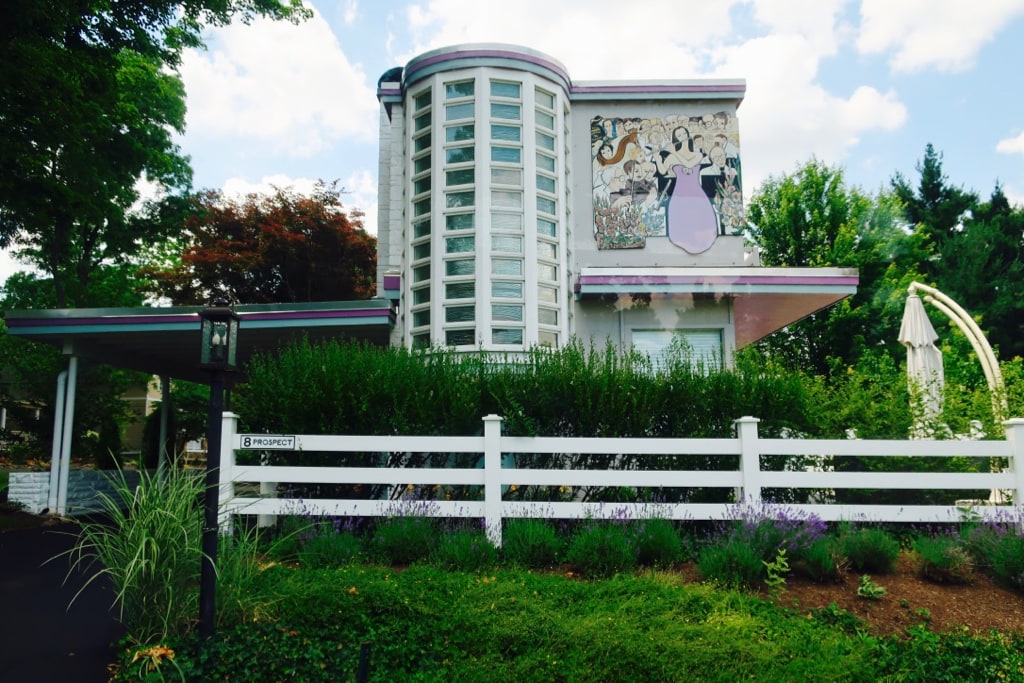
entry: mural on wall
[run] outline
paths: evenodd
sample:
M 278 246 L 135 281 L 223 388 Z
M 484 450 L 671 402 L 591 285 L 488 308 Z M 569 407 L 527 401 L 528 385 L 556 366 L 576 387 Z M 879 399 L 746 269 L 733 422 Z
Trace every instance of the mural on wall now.
M 652 119 L 594 117 L 591 122 L 595 238 L 599 249 L 645 248 L 647 238 L 663 236 L 690 254 L 699 254 L 710 248 L 720 234 L 741 234 L 744 226 L 737 124 L 734 116 L 723 111 L 701 116 L 674 115 Z

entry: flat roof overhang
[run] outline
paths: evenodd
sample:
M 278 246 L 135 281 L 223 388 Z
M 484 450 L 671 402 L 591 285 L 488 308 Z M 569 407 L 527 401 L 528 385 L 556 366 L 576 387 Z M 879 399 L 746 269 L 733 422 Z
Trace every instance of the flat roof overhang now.
M 737 349 L 753 343 L 782 328 L 854 294 L 859 280 L 857 269 L 841 268 L 771 268 L 749 267 L 720 268 L 613 268 L 584 267 L 575 285 L 576 297 L 582 299 L 606 295 L 657 294 L 671 296 L 700 295 L 731 299 Z
M 120 367 L 178 379 L 207 382 L 209 373 L 199 369 L 201 306 L 97 309 L 12 310 L 6 313 L 5 320 L 10 335 L 57 346 L 67 352 Z M 372 299 L 364 301 L 237 305 L 233 308 L 240 317 L 238 359 L 240 368 L 258 353 L 270 353 L 293 341 L 306 337 L 313 342 L 338 338 L 353 339 L 387 347 L 395 320 L 394 310 L 386 299 Z

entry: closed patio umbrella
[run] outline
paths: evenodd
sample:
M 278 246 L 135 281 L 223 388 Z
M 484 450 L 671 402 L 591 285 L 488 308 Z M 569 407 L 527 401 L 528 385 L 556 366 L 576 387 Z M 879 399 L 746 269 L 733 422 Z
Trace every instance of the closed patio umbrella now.
M 938 336 L 926 312 L 921 298 L 916 294 L 910 294 L 907 298 L 898 341 L 908 348 L 907 364 L 908 378 L 913 393 L 920 397 L 920 404 L 923 409 L 922 418 L 926 421 L 937 417 L 941 411 L 941 401 L 944 378 L 942 352 L 936 345 Z

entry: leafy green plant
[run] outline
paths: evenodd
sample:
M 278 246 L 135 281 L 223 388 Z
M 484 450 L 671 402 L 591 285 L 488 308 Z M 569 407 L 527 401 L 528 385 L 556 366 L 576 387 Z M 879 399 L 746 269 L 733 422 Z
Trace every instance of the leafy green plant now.
M 121 471 L 116 472 L 113 495 L 98 494 L 103 516 L 97 520 L 85 518 L 77 520 L 80 528 L 77 544 L 68 552 L 72 571 L 81 570 L 89 575 L 86 585 L 102 577 L 109 578 L 113 586 L 118 619 L 124 624 L 130 641 L 139 645 L 158 643 L 187 633 L 198 610 L 197 589 L 202 555 L 201 540 L 203 513 L 198 503 L 203 486 L 200 472 L 169 467 L 162 480 L 142 471 L 137 489 L 130 486 Z
M 528 569 L 539 569 L 551 567 L 559 560 L 564 545 L 551 523 L 543 519 L 525 518 L 507 520 L 503 533 L 503 541 L 501 556 L 505 563 L 513 567 Z
M 765 570 L 761 553 L 741 539 L 729 537 L 725 537 L 706 546 L 699 553 L 697 559 L 697 569 L 703 577 L 731 587 L 754 587 L 762 580 Z
M 771 562 L 763 561 L 767 575 L 765 579 L 765 583 L 772 598 L 776 600 L 780 597 L 785 590 L 786 584 L 786 576 L 790 571 L 785 548 L 779 548 L 775 559 Z
M 657 518 L 637 520 L 632 526 L 632 541 L 634 546 L 637 562 L 641 566 L 669 567 L 680 561 L 683 555 L 683 548 L 681 536 L 671 520 Z
M 571 566 L 582 575 L 591 578 L 601 578 L 632 570 L 636 564 L 636 559 L 627 530 L 622 523 L 590 521 L 577 530 L 568 546 L 566 557 Z
M 794 564 L 794 571 L 819 583 L 839 581 L 845 570 L 847 562 L 841 555 L 835 538 L 828 536 L 823 536 L 816 539 L 805 546 Z
M 992 574 L 1002 583 L 1018 591 L 1024 591 L 1024 536 L 1011 532 L 1007 532 L 998 537 L 998 542 L 994 545 L 990 558 Z
M 857 594 L 860 597 L 871 600 L 878 600 L 887 594 L 887 589 L 883 586 L 873 581 L 869 575 L 865 574 L 860 577 Z
M 915 539 L 912 544 L 918 573 L 926 579 L 940 583 L 968 584 L 972 582 L 974 577 L 974 565 L 971 557 L 959 538 L 947 535 L 924 535 Z
M 458 528 L 441 533 L 432 557 L 437 565 L 443 568 L 471 572 L 487 569 L 493 567 L 497 560 L 497 550 L 487 537 L 482 529 Z
M 359 560 L 364 551 L 362 539 L 353 532 L 346 530 L 336 530 L 331 524 L 323 524 L 316 527 L 314 532 L 303 541 L 298 552 L 298 559 L 301 564 L 313 568 L 327 568 L 339 566 Z
M 895 570 L 900 548 L 899 542 L 884 530 L 876 527 L 863 527 L 853 530 L 847 530 L 841 533 L 838 540 L 840 554 L 848 560 L 853 569 L 860 572 L 871 572 L 885 574 L 891 573 Z
M 388 517 L 379 521 L 370 540 L 369 549 L 372 556 L 392 565 L 407 565 L 430 558 L 436 531 L 434 522 L 429 518 L 412 515 Z

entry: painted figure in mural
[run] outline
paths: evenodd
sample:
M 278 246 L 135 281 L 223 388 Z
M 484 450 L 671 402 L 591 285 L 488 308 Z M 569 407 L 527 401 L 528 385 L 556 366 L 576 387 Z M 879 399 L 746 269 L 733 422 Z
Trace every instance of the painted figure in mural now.
M 670 241 L 691 254 L 700 254 L 711 247 L 719 234 L 718 219 L 714 206 L 702 187 L 700 174 L 704 154 L 694 149 L 689 130 L 682 125 L 673 130 L 672 136 L 674 147 L 653 157 L 659 173 L 664 176 L 672 174 L 674 180 L 667 206 L 667 234 Z

